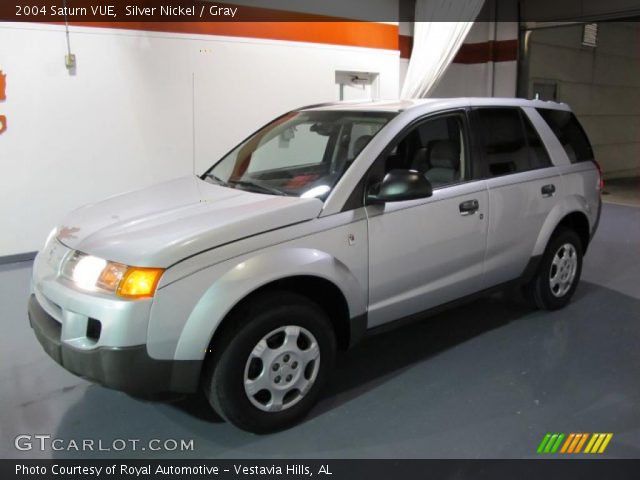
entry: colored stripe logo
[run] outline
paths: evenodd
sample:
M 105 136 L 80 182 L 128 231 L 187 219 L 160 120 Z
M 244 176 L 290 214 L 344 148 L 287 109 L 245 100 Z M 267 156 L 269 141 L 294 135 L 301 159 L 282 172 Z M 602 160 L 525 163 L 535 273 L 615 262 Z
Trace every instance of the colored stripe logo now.
M 561 433 L 547 433 L 543 438 L 537 449 L 537 454 L 553 454 L 557 453 L 564 454 L 576 454 L 580 453 L 595 454 L 602 454 L 606 449 L 613 436 L 613 433 L 571 433 L 567 434 Z

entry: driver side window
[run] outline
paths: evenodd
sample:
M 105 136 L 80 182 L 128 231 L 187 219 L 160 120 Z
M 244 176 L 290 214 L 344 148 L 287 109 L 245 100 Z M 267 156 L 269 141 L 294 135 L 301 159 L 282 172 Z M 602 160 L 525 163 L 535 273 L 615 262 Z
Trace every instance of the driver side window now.
M 418 124 L 398 140 L 386 156 L 378 159 L 371 173 L 374 177 L 373 182 L 380 182 L 389 171 L 396 169 L 404 169 L 415 170 L 423 174 L 430 182 L 434 189 L 462 182 L 467 179 L 468 163 L 468 153 L 465 129 L 464 116 L 460 112 L 426 120 Z

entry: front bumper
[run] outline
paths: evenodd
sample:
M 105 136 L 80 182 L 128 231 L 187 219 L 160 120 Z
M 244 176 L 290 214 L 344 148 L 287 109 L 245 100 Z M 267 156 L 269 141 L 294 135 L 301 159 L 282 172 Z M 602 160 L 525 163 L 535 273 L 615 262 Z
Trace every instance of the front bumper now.
M 38 340 L 48 355 L 59 364 L 72 373 L 110 388 L 138 394 L 147 394 L 165 392 L 181 392 L 190 393 L 197 390 L 201 371 L 202 361 L 196 360 L 159 360 L 149 357 L 145 345 L 122 347 L 110 347 L 104 346 L 89 350 L 75 348 L 65 343 L 61 338 L 62 325 L 44 310 L 34 295 L 30 296 L 28 307 L 28 314 L 30 323 Z

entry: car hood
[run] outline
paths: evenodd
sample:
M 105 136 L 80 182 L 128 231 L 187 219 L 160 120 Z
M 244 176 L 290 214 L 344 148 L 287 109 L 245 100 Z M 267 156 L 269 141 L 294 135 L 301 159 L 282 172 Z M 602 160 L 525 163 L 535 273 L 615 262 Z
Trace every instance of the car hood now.
M 59 228 L 58 239 L 68 247 L 109 260 L 137 266 L 167 267 L 191 255 L 243 238 L 304 221 L 317 217 L 323 205 L 319 199 L 266 195 L 219 186 L 204 181 L 195 176 L 178 179 L 140 190 L 115 196 L 100 202 L 83 207 L 71 213 Z

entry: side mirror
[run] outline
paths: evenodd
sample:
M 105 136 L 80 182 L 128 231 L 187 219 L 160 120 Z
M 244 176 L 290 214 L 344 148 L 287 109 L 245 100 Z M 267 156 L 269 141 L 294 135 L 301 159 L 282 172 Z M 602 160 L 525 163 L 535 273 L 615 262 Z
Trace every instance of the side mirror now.
M 389 202 L 412 200 L 422 198 L 430 197 L 433 193 L 432 186 L 427 178 L 420 172 L 413 170 L 395 169 L 388 172 L 381 183 L 373 185 L 369 190 L 367 194 L 367 203 L 374 204 L 379 204 Z

